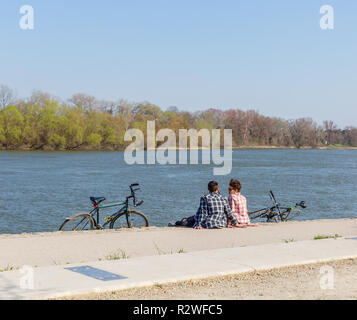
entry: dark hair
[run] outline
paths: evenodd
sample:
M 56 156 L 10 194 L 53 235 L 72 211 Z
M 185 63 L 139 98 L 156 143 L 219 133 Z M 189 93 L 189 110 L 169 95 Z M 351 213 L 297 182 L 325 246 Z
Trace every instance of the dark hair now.
M 218 189 L 218 182 L 214 181 L 210 181 L 212 182 L 209 182 L 208 186 L 208 190 L 211 192 L 216 192 Z
M 233 179 L 231 179 L 229 186 L 234 190 L 235 190 L 239 192 L 240 192 L 241 188 L 242 188 L 242 186 L 239 180 Z

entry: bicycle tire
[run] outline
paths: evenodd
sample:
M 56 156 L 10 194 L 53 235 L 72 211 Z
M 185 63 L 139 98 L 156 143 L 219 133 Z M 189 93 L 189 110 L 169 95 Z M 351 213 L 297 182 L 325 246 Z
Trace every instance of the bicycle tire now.
M 254 220 L 255 219 L 265 217 L 270 210 L 268 209 L 263 209 L 249 213 L 248 214 L 250 219 Z
M 112 220 L 110 224 L 110 229 L 120 229 L 125 227 L 128 228 L 136 228 L 149 227 L 149 222 L 147 217 L 142 213 L 138 211 L 133 210 L 129 210 L 130 216 L 133 217 L 129 222 L 127 219 L 126 212 L 121 213 Z M 134 223 L 134 218 L 137 219 Z
M 280 218 L 279 214 L 275 213 L 274 214 L 267 216 L 266 215 L 267 221 L 268 222 L 273 222 L 278 223 L 278 221 Z
M 286 216 L 283 221 L 288 221 L 293 219 L 297 217 L 301 214 L 301 210 L 297 209 L 293 209 L 295 210 L 290 210 L 288 214 Z M 283 213 L 286 214 L 286 212 Z
M 82 213 L 84 214 L 76 214 L 71 217 L 66 219 L 63 223 L 59 229 L 59 231 L 77 231 L 94 230 L 94 221 L 91 215 Z M 65 230 L 65 228 L 69 226 L 71 222 L 75 222 L 75 221 L 79 223 L 75 223 L 75 227 L 70 230 Z M 82 219 L 81 221 L 79 220 Z

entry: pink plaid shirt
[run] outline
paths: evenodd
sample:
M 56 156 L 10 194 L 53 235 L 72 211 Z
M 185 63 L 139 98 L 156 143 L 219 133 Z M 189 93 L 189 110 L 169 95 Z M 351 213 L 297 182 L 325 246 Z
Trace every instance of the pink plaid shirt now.
M 248 215 L 247 202 L 245 197 L 239 193 L 237 194 L 233 194 L 229 195 L 229 203 L 233 214 L 237 220 L 239 224 L 250 224 L 250 220 Z M 232 225 L 228 218 L 228 225 Z

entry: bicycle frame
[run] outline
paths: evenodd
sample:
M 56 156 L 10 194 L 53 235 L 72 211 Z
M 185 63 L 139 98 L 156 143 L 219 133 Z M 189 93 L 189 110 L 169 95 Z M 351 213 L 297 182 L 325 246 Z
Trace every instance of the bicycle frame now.
M 130 195 L 126 197 L 125 201 L 102 205 L 100 204 L 106 199 L 103 197 L 89 197 L 93 205 L 93 209 L 87 214 L 80 213 L 66 219 L 60 228 L 60 231 L 63 231 L 65 225 L 69 223 L 69 221 L 76 220 L 77 224 L 72 230 L 76 230 L 83 221 L 88 220 L 82 228 L 81 226 L 81 230 L 85 230 L 89 222 L 91 224 L 91 228 L 100 229 L 104 229 L 109 223 L 112 229 L 116 220 L 120 217 L 125 214 L 127 224 L 129 228 L 133 227 L 133 219 L 130 219 L 131 216 L 137 215 L 142 217 L 144 222 L 146 226 L 150 226 L 147 218 L 144 214 L 134 210 L 130 210 L 129 208 L 134 207 L 134 208 L 140 206 L 145 200 L 138 201 L 135 192 L 140 190 L 138 182 L 129 186 L 130 190 Z M 100 224 L 100 211 L 115 207 L 120 207 L 113 214 L 107 215 L 104 219 L 103 225 Z M 133 205 L 129 205 L 129 200 L 133 200 Z
M 89 214 L 92 218 L 97 229 L 105 228 L 110 222 L 120 214 L 124 212 L 125 214 L 126 212 L 126 219 L 129 227 L 130 222 L 129 221 L 130 214 L 129 207 L 129 199 L 133 199 L 133 203 L 134 207 L 140 206 L 144 201 L 143 200 L 138 203 L 136 197 L 135 192 L 141 189 L 139 188 L 134 188 L 139 186 L 138 182 L 134 184 L 130 185 L 130 189 L 131 193 L 130 196 L 127 196 L 125 201 L 104 205 L 99 205 L 95 204 L 94 208 Z M 120 209 L 113 214 L 104 218 L 104 222 L 105 222 L 102 227 L 99 223 L 100 215 L 100 209 L 104 209 L 121 206 L 122 205 L 123 205 Z M 96 215 L 96 219 L 95 220 L 94 215 Z
M 100 212 L 101 209 L 106 209 L 121 206 L 123 206 L 113 214 L 105 218 L 105 223 L 100 227 L 104 228 L 109 224 L 111 220 L 124 211 L 127 215 L 129 212 L 129 204 L 127 199 L 125 202 L 114 203 L 105 205 L 99 206 L 93 209 L 89 214 L 92 217 L 95 224 L 95 228 L 99 226 Z M 96 214 L 96 220 L 94 217 Z
M 280 205 L 276 200 L 274 193 L 270 190 L 269 194 L 274 205 L 274 207 L 270 209 L 272 210 L 276 209 L 278 210 L 278 214 L 281 221 L 282 220 L 282 216 Z
M 261 217 L 267 218 L 267 221 L 273 221 L 278 222 L 277 218 L 281 221 L 287 221 L 287 219 L 294 210 L 298 210 L 298 214 L 296 216 L 300 214 L 300 210 L 297 208 L 299 207 L 303 209 L 307 208 L 306 207 L 305 202 L 303 201 L 299 202 L 301 203 L 296 203 L 295 206 L 289 207 L 284 207 L 279 204 L 276 200 L 274 193 L 270 190 L 269 195 L 273 204 L 273 206 L 271 207 L 267 207 L 263 209 L 252 212 L 249 214 L 258 214 L 260 218 Z

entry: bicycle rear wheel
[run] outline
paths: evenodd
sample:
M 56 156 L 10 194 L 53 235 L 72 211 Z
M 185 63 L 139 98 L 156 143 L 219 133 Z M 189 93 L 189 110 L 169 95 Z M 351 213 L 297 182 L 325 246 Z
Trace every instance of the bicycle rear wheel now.
M 88 214 L 76 214 L 71 217 L 66 219 L 59 229 L 59 231 L 78 231 L 93 230 L 94 228 L 94 222 L 92 217 Z
M 273 212 L 271 213 L 270 214 L 266 216 L 267 220 L 267 222 L 273 222 L 278 223 L 278 221 L 279 217 L 280 217 L 278 213 Z
M 268 214 L 270 210 L 268 209 L 263 209 L 261 210 L 256 211 L 249 213 L 248 214 L 250 219 L 264 218 Z
M 140 228 L 149 227 L 149 222 L 147 217 L 142 213 L 138 211 L 133 210 L 129 210 L 129 214 L 127 216 L 126 212 L 122 212 L 111 221 L 110 225 L 110 229 L 132 228 Z

